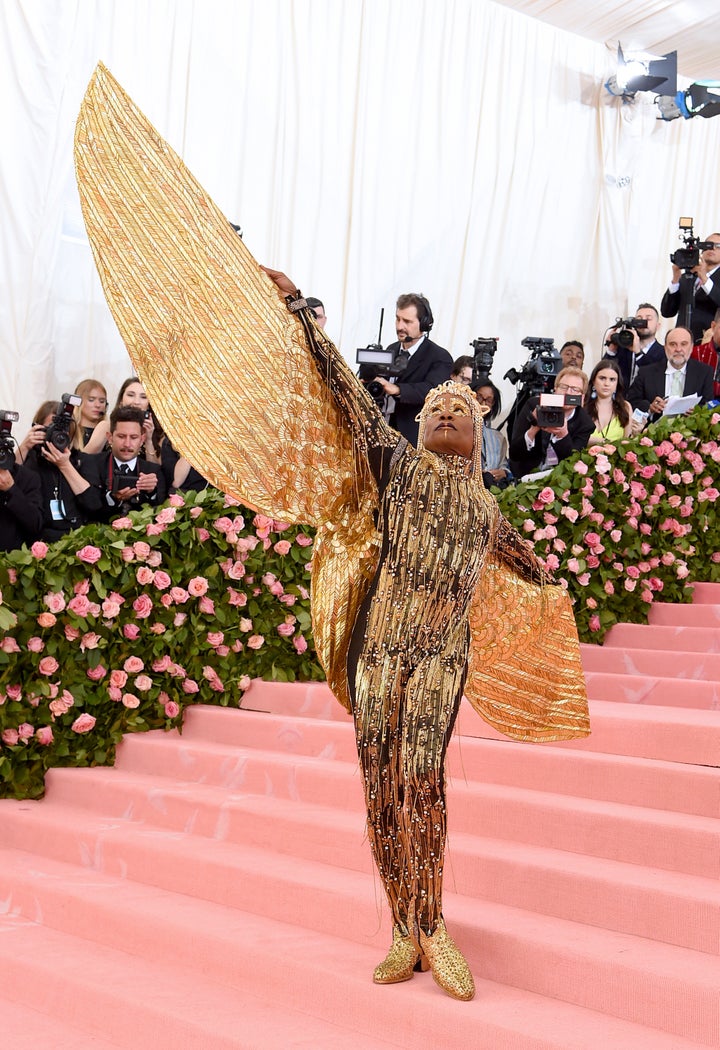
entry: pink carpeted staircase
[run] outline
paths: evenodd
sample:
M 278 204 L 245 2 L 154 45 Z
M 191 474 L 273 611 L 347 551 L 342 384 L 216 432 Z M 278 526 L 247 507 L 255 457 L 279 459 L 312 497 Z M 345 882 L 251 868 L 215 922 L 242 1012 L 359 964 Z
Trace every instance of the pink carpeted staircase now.
M 469 1004 L 452 1001 L 424 973 L 395 988 L 373 986 L 370 973 L 389 945 L 390 925 L 364 834 L 363 804 L 351 723 L 325 686 L 252 684 L 242 710 L 197 707 L 188 711 L 183 734 L 155 732 L 125 739 L 115 768 L 52 771 L 42 803 L 0 801 L 0 1044 L 4 1050 L 110 1050 L 208 1050 L 302 1048 L 540 1050 L 683 1050 L 720 1045 L 720 586 L 698 585 L 693 606 L 656 606 L 650 626 L 618 625 L 603 647 L 583 646 L 594 734 L 581 743 L 535 746 L 500 739 L 464 705 L 449 756 L 450 839 L 445 879 L 445 916 L 476 977 L 477 997 Z

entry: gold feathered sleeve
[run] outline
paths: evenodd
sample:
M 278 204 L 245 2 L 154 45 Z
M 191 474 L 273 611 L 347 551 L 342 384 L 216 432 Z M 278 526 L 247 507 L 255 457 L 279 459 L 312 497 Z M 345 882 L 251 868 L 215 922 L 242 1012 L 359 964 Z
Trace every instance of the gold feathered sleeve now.
M 576 627 L 569 597 L 562 587 L 552 584 L 537 557 L 516 530 L 501 516 L 495 545 L 473 599 L 470 611 L 471 649 L 465 695 L 479 714 L 500 732 L 515 739 L 529 741 L 550 741 L 585 736 L 590 732 L 587 698 Z
M 274 519 L 318 526 L 358 507 L 363 491 L 350 430 L 308 350 L 306 332 L 228 221 L 180 159 L 101 63 L 95 71 L 82 102 L 75 133 L 75 168 L 87 233 L 106 297 L 134 365 L 174 446 L 214 485 Z

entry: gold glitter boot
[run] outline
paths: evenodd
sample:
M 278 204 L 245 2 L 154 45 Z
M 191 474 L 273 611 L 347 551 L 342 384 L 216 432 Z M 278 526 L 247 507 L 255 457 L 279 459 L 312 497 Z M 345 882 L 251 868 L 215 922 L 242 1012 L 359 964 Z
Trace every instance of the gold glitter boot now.
M 429 964 L 436 983 L 449 995 L 459 1000 L 468 1001 L 474 997 L 475 989 L 473 978 L 465 959 L 447 932 L 444 921 L 440 919 L 434 932 L 429 935 L 420 930 L 419 935 L 420 946 Z
M 394 925 L 393 930 L 393 938 L 392 945 L 385 959 L 375 969 L 373 975 L 373 982 L 380 984 L 387 984 L 398 983 L 411 979 L 416 968 L 425 971 L 429 968 L 428 961 L 410 936 L 404 933 L 399 925 Z

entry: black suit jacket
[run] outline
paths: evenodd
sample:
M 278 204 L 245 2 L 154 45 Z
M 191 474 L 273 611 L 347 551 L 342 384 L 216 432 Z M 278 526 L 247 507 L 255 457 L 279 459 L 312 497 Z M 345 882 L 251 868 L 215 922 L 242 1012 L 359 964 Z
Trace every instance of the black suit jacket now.
M 42 497 L 40 481 L 36 474 L 25 466 L 17 463 L 9 469 L 13 477 L 13 484 L 8 490 L 0 491 L 0 551 L 9 551 L 18 549 L 24 544 L 29 544 L 39 537 L 43 522 Z
M 110 449 L 97 454 L 82 456 L 79 471 L 91 484 L 100 490 L 102 497 L 98 520 L 108 521 L 146 504 L 158 505 L 164 502 L 167 492 L 165 480 L 160 466 L 137 457 L 136 473 L 155 474 L 158 479 L 156 489 L 151 493 L 140 492 L 130 500 L 118 503 L 109 494 L 118 487 L 117 478 L 114 473 Z
M 667 362 L 652 365 L 639 369 L 635 380 L 629 389 L 627 397 L 634 408 L 647 411 L 651 402 L 658 396 L 665 398 L 665 377 Z M 691 358 L 687 361 L 683 395 L 701 394 L 701 405 L 713 398 L 713 372 L 711 368 Z
M 453 360 L 448 351 L 426 338 L 418 348 L 413 352 L 406 369 L 395 381 L 400 390 L 400 394 L 395 400 L 395 407 L 389 422 L 410 442 L 416 447 L 418 438 L 418 424 L 415 420 L 430 390 L 449 379 L 453 368 Z M 400 348 L 400 344 L 396 343 L 386 348 L 395 354 Z
M 525 432 L 535 424 L 532 414 L 539 403 L 539 397 L 531 397 L 522 408 L 515 422 L 509 449 L 510 469 L 515 476 L 521 477 L 538 469 L 545 459 L 552 435 L 543 429 L 537 434 L 532 448 L 528 450 L 525 439 Z M 577 407 L 567 424 L 568 434 L 553 444 L 559 462 L 576 451 L 586 447 L 591 434 L 595 428 L 595 423 L 583 407 Z
M 694 290 L 691 327 L 695 345 L 701 343 L 704 331 L 711 326 L 716 311 L 720 306 L 720 267 L 709 277 L 712 285 L 709 295 L 702 287 Z M 661 304 L 661 313 L 663 317 L 676 317 L 680 308 L 680 291 L 671 293 L 668 288 L 664 294 Z
M 616 361 L 622 374 L 626 391 L 630 388 L 633 360 L 634 355 L 628 348 L 618 346 L 616 354 L 612 355 L 606 352 L 604 357 Z M 637 368 L 643 368 L 656 363 L 666 361 L 664 346 L 654 339 L 649 347 L 641 357 Z

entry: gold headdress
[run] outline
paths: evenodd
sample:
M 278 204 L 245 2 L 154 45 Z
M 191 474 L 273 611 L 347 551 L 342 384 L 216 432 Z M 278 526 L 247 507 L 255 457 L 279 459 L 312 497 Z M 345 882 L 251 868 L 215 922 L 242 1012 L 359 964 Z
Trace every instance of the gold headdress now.
M 465 384 L 449 380 L 432 389 L 427 395 L 421 411 L 416 418 L 419 423 L 418 447 L 422 447 L 424 443 L 424 434 L 427 420 L 437 401 L 448 394 L 461 398 L 470 408 L 473 424 L 473 445 L 472 474 L 477 478 L 481 478 L 482 472 L 482 417 L 489 412 L 489 408 L 479 403 L 473 391 Z

